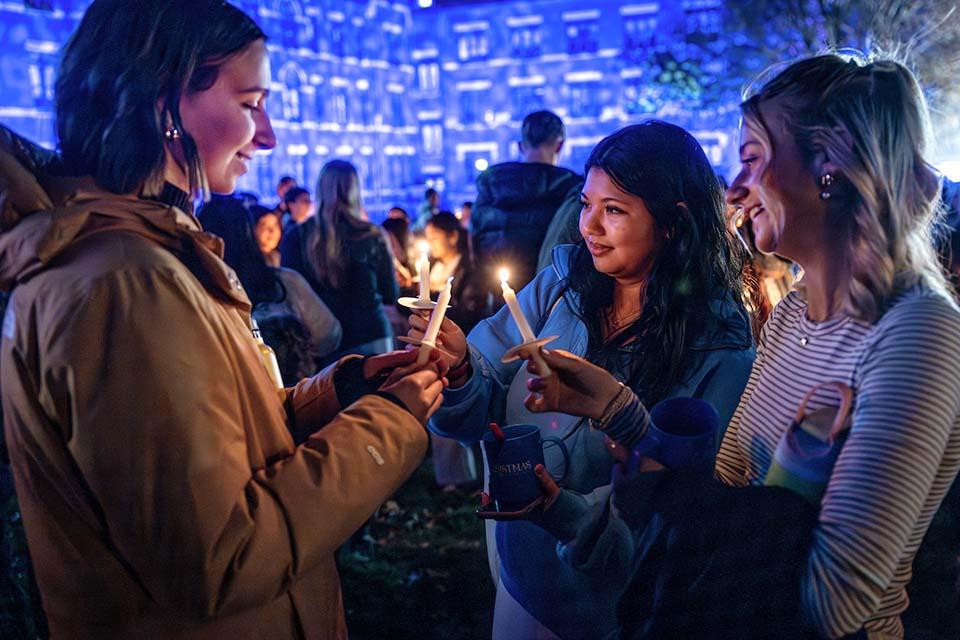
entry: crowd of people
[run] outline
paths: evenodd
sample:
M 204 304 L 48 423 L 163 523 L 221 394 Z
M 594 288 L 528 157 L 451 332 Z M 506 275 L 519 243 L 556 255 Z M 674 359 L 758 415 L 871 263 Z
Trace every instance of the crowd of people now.
M 960 196 L 928 163 L 929 125 L 923 91 L 901 63 L 827 54 L 790 63 L 741 103 L 740 173 L 726 187 L 693 135 L 674 124 L 652 119 L 614 131 L 595 146 L 581 174 L 558 166 L 566 132 L 558 115 L 540 110 L 524 119 L 517 146 L 523 161 L 492 165 L 477 179 L 477 200 L 445 212 L 438 191 L 429 189 L 414 219 L 394 206 L 381 226 L 369 221 L 356 167 L 342 159 L 325 163 L 312 189 L 285 175 L 272 208 L 233 193 L 253 154 L 277 145 L 266 106 L 272 80 L 265 35 L 249 16 L 220 0 L 94 0 L 65 48 L 56 86 L 56 153 L 0 127 L 0 287 L 5 293 L 0 378 L 4 428 L 0 488 L 17 496 L 35 578 L 33 617 L 52 638 L 346 638 L 335 552 L 420 465 L 430 441 L 441 486 L 483 482 L 472 448 L 496 425 L 530 425 L 565 445 L 547 449 L 535 472 L 541 496 L 520 510 L 486 510 L 487 552 L 495 593 L 493 638 L 901 638 L 914 558 L 960 467 L 960 314 L 951 277 L 957 266 L 937 223 Z M 706 463 L 673 463 L 648 446 L 658 431 L 650 413 L 679 398 L 708 404 L 719 425 Z M 435 296 L 452 279 L 451 304 L 433 350 L 397 349 L 396 336 L 423 339 L 430 315 L 397 306 L 402 293 L 416 294 L 421 275 Z M 833 423 L 829 458 L 799 457 L 801 482 L 786 485 L 773 474 L 799 429 L 814 419 Z M 509 265 L 517 308 L 504 307 L 494 270 Z M 517 312 L 549 346 L 525 346 L 516 361 L 504 356 L 526 341 Z M 946 588 L 944 606 L 956 606 L 957 592 Z

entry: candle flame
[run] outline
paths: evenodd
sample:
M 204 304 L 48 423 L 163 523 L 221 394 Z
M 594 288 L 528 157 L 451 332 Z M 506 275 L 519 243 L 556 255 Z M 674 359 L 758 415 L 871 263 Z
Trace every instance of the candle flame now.
M 505 267 L 501 267 L 498 272 L 499 278 L 502 283 L 506 283 L 509 279 L 510 274 L 509 269 Z
M 417 249 L 420 253 L 425 255 L 429 253 L 430 245 L 426 240 L 419 240 L 416 245 Z

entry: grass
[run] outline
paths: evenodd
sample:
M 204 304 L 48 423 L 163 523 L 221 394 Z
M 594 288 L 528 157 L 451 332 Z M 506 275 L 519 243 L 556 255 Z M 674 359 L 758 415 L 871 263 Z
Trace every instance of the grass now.
M 393 640 L 418 639 L 485 640 L 490 638 L 495 591 L 490 577 L 485 547 L 483 522 L 473 514 L 480 501 L 477 493 L 458 490 L 443 493 L 436 485 L 429 458 L 338 555 L 348 627 L 352 640 L 389 639 Z

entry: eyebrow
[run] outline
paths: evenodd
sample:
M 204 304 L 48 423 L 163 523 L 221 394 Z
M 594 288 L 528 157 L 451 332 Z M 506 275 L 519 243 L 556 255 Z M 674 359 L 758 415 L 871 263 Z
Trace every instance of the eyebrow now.
M 614 202 L 622 205 L 629 206 L 629 203 L 625 201 L 612 197 L 606 197 L 599 200 L 603 203 L 610 202 Z M 582 191 L 580 195 L 582 199 L 589 200 L 588 196 Z
M 740 153 L 743 153 L 744 150 L 747 146 L 752 145 L 759 145 L 760 143 L 759 141 L 751 140 L 740 145 L 739 150 Z
M 269 89 L 259 86 L 254 86 L 248 88 L 242 89 L 238 92 L 243 94 L 252 93 L 262 93 L 265 95 L 269 95 L 270 91 Z

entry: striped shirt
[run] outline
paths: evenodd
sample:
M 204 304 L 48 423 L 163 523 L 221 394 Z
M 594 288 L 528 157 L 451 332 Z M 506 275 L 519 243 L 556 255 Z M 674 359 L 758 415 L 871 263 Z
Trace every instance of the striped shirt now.
M 837 462 L 825 495 L 803 579 L 801 608 L 805 616 L 824 636 L 837 637 L 865 628 L 870 638 L 900 638 L 904 631 L 899 616 L 909 605 L 905 588 L 910 581 L 912 561 L 926 531 L 960 466 L 960 313 L 949 301 L 918 284 L 898 295 L 877 323 L 869 324 L 846 318 L 815 323 L 806 318 L 806 302 L 794 291 L 778 305 L 764 329 L 748 385 L 724 437 L 716 463 L 716 476 L 728 485 L 762 484 L 776 446 L 806 392 L 822 381 L 842 381 L 856 392 L 851 432 Z M 808 411 L 839 404 L 832 391 L 819 390 L 808 406 Z

